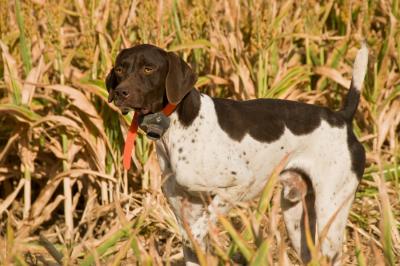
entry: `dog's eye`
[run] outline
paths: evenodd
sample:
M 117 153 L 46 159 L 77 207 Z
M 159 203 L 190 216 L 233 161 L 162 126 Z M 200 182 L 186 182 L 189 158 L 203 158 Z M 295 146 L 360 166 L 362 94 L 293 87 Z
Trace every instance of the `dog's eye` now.
M 154 68 L 149 66 L 145 66 L 143 70 L 145 74 L 151 74 L 154 70 Z
M 122 67 L 116 67 L 114 70 L 116 74 L 122 74 L 123 70 Z

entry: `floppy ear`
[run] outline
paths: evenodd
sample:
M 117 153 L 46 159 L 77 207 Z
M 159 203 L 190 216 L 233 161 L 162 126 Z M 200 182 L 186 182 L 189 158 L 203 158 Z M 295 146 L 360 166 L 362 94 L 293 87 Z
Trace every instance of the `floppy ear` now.
M 165 84 L 166 88 L 166 93 L 169 103 L 178 104 L 184 97 L 193 87 L 196 82 L 197 78 L 196 74 L 192 70 L 186 62 L 179 57 L 173 52 L 168 52 L 167 55 L 168 63 L 169 67 L 167 75 Z
M 107 76 L 106 79 L 106 86 L 107 90 L 109 93 L 108 102 L 112 102 L 114 97 L 114 93 L 113 91 L 117 85 L 117 81 L 116 76 L 114 70 L 114 68 L 113 67 Z

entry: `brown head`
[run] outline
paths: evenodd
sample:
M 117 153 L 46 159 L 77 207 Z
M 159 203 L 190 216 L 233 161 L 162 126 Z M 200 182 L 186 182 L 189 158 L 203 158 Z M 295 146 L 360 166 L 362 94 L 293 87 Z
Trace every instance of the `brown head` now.
M 120 108 L 123 114 L 125 114 L 132 110 L 140 112 L 141 114 L 154 113 L 161 111 L 168 102 L 177 105 L 193 87 L 197 79 L 196 75 L 188 65 L 173 52 L 167 52 L 155 46 L 147 44 L 135 46 L 131 48 L 122 50 L 118 55 L 116 59 L 115 65 L 106 78 L 106 86 L 109 93 L 108 102 L 114 101 L 115 105 Z

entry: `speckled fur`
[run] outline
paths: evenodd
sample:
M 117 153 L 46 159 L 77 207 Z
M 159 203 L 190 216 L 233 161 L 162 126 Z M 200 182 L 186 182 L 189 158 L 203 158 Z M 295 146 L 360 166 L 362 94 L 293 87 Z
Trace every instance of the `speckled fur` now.
M 196 239 L 205 246 L 204 239 L 207 233 L 209 222 L 214 223 L 218 213 L 226 213 L 234 203 L 251 199 L 259 195 L 273 169 L 287 153 L 291 153 L 286 169 L 301 169 L 307 173 L 311 179 L 316 198 L 315 203 L 318 229 L 322 230 L 334 213 L 339 210 L 328 234 L 327 240 L 323 242 L 322 249 L 326 255 L 333 257 L 340 252 L 343 232 L 351 203 L 358 184 L 358 179 L 351 169 L 351 158 L 347 143 L 347 126 L 335 127 L 323 120 L 318 128 L 309 134 L 298 136 L 293 134 L 289 129 L 285 128 L 284 133 L 278 140 L 271 143 L 262 143 L 247 135 L 240 141 L 233 140 L 221 128 L 218 123 L 213 100 L 202 93 L 200 112 L 190 126 L 185 127 L 180 123 L 176 114 L 171 115 L 171 126 L 161 140 L 157 141 L 157 150 L 164 175 L 169 178 L 164 187 L 164 191 L 181 224 L 185 217 Z M 300 204 L 296 207 L 285 210 L 284 216 L 287 227 L 295 248 L 300 254 L 305 242 L 301 243 L 301 230 L 295 230 L 295 224 L 300 224 L 303 210 Z M 199 191 L 214 196 L 209 206 L 195 196 Z M 186 201 L 186 214 L 183 202 Z M 289 215 L 295 212 L 296 216 Z M 185 237 L 186 232 L 182 230 Z

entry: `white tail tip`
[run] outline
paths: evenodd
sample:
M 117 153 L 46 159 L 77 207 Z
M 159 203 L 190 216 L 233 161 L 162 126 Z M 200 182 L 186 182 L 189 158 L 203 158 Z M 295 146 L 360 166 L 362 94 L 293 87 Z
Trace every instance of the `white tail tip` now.
M 354 64 L 353 69 L 352 81 L 353 85 L 357 91 L 360 91 L 362 86 L 363 81 L 366 74 L 368 63 L 368 49 L 365 42 L 363 42 L 361 48 L 358 50 Z

